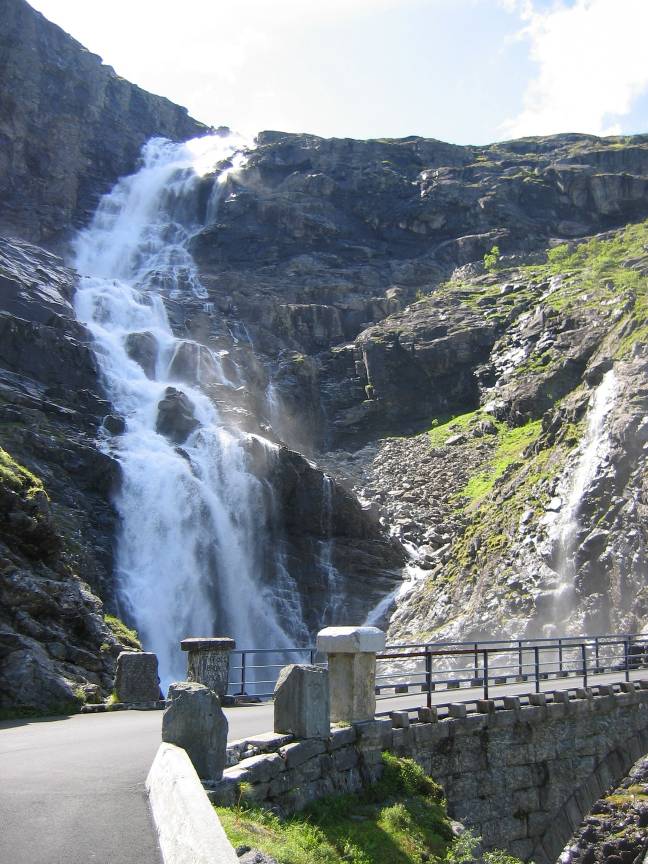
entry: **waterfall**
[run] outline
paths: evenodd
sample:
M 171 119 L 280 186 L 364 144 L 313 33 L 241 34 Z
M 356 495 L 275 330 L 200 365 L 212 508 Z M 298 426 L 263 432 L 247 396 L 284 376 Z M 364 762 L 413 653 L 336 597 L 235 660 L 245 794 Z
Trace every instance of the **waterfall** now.
M 333 562 L 334 543 L 333 536 L 333 484 L 331 479 L 328 475 L 322 474 L 322 506 L 321 525 L 322 533 L 325 539 L 319 542 L 319 565 L 327 587 L 327 594 L 328 600 L 324 614 L 326 626 L 336 626 L 341 623 L 340 616 L 344 608 L 344 596 L 340 574 Z
M 607 461 L 610 449 L 606 420 L 614 405 L 617 385 L 614 370 L 610 369 L 604 376 L 591 398 L 587 418 L 586 431 L 577 451 L 575 464 L 565 501 L 561 509 L 559 518 L 554 530 L 554 535 L 557 548 L 557 568 L 559 579 L 554 598 L 554 615 L 556 622 L 564 622 L 572 610 L 576 568 L 574 560 L 580 528 L 580 518 L 583 500 L 601 468 Z
M 234 170 L 240 161 L 240 139 L 215 135 L 180 144 L 154 138 L 144 148 L 141 170 L 122 180 L 102 199 L 89 227 L 75 240 L 75 265 L 81 277 L 75 301 L 76 314 L 92 333 L 96 358 L 112 408 L 125 419 L 125 432 L 113 439 L 106 436 L 101 445 L 121 463 L 122 481 L 115 503 L 120 522 L 116 551 L 116 582 L 121 603 L 136 626 L 146 649 L 158 654 L 163 687 L 186 673 L 178 642 L 186 636 L 225 635 L 234 637 L 240 647 L 285 647 L 305 631 L 296 607 L 282 618 L 281 599 L 270 587 L 275 580 L 285 589 L 290 578 L 272 546 L 272 492 L 267 481 L 250 470 L 249 448 L 253 443 L 271 458 L 273 445 L 257 436 L 244 435 L 222 418 L 200 386 L 211 381 L 227 387 L 240 386 L 223 371 L 222 355 L 192 341 L 175 338 L 166 313 L 165 299 L 207 296 L 188 248 L 190 239 L 201 226 L 198 190 L 203 178 L 227 159 Z M 218 176 L 206 208 L 207 218 L 213 218 L 223 189 L 226 170 Z

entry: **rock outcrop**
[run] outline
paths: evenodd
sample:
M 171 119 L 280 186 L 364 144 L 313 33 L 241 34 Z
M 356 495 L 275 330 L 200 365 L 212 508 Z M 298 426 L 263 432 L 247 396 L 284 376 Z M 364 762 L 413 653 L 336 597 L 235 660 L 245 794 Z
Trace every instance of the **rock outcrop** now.
M 92 214 L 101 195 L 109 190 L 119 177 L 134 171 L 142 144 L 155 135 L 182 141 L 205 133 L 208 128 L 189 117 L 186 110 L 161 97 L 154 96 L 123 79 L 108 66 L 22 0 L 0 0 L 0 231 L 52 247 L 69 239 L 71 229 L 84 225 Z
M 76 277 L 53 255 L 26 243 L 0 238 L 0 499 L 0 708 L 21 707 L 44 711 L 68 710 L 83 702 L 86 687 L 99 687 L 105 694 L 112 689 L 114 662 L 123 645 L 105 622 L 99 595 L 114 605 L 112 562 L 114 515 L 109 497 L 117 477 L 116 464 L 97 449 L 96 439 L 110 406 L 99 398 L 96 371 L 85 330 L 75 320 L 71 302 Z

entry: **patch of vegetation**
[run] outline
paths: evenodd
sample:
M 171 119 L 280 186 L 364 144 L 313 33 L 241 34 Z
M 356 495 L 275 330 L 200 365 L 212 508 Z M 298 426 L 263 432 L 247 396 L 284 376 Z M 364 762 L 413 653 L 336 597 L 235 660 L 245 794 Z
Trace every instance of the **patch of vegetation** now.
M 492 272 L 497 268 L 500 258 L 500 250 L 498 246 L 494 245 L 489 252 L 484 255 L 483 260 L 484 266 L 487 271 Z
M 529 446 L 536 441 L 541 431 L 541 420 L 529 422 L 522 426 L 510 428 L 498 423 L 498 443 L 487 469 L 473 476 L 459 493 L 457 497 L 466 497 L 472 502 L 479 502 L 492 490 L 497 480 L 501 478 L 507 471 L 520 462 Z
M 41 480 L 29 470 L 15 461 L 5 450 L 0 447 L 0 485 L 4 486 L 15 492 L 25 494 L 29 497 L 33 495 L 37 492 L 43 492 L 43 485 Z
M 104 615 L 105 622 L 120 643 L 137 650 L 142 650 L 141 643 L 137 631 L 128 627 L 123 621 L 116 616 L 109 614 Z
M 285 820 L 265 810 L 240 806 L 236 808 L 217 808 L 218 815 L 231 842 L 235 845 L 245 845 L 259 849 L 276 858 L 279 864 L 367 864 L 417 864 L 424 861 L 443 862 L 452 844 L 453 836 L 441 788 L 412 760 L 398 758 L 386 752 L 383 756 L 384 770 L 382 779 L 364 793 L 326 798 L 312 805 L 304 811 Z

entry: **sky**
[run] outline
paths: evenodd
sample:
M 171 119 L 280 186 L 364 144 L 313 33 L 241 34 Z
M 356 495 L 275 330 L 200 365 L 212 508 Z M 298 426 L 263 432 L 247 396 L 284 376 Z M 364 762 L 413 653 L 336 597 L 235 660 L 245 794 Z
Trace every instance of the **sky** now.
M 462 144 L 483 144 L 515 137 L 571 132 L 605 135 L 648 132 L 648 0 L 182 0 L 45 0 L 32 0 L 31 4 L 130 81 L 187 107 L 192 116 L 212 126 L 225 125 L 249 137 L 264 129 L 353 138 L 424 136 Z

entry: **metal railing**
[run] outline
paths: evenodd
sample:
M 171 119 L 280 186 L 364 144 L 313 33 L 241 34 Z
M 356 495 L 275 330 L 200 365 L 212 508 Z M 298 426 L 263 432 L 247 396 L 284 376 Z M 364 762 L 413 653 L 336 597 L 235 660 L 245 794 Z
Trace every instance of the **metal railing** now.
M 648 633 L 633 634 L 609 634 L 592 637 L 583 636 L 510 640 L 452 641 L 391 645 L 377 656 L 376 693 L 378 700 L 397 698 L 415 693 L 425 694 L 427 706 L 431 706 L 433 692 L 480 689 L 483 698 L 488 699 L 493 689 L 501 685 L 524 685 L 539 694 L 544 681 L 567 678 L 580 679 L 584 688 L 594 675 L 617 674 L 629 682 L 632 669 L 648 668 Z M 232 696 L 264 698 L 271 697 L 281 668 L 288 663 L 306 662 L 326 666 L 326 656 L 318 654 L 315 647 L 299 648 L 234 650 L 231 656 L 229 692 Z

